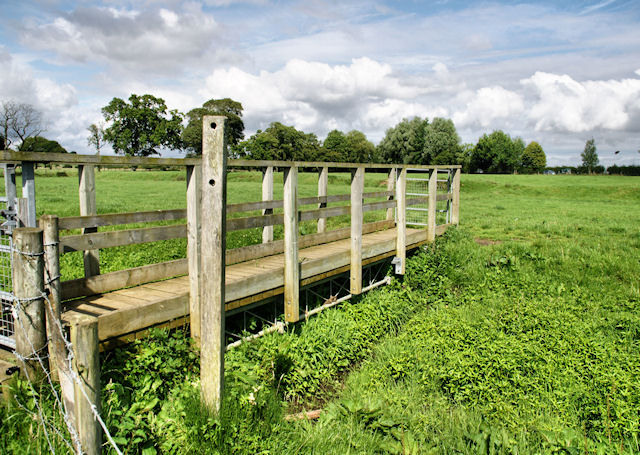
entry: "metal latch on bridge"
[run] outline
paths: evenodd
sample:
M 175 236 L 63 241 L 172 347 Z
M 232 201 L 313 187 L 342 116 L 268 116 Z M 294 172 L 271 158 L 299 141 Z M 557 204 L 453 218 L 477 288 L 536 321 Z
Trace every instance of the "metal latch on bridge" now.
M 391 262 L 391 264 L 395 266 L 395 271 L 394 269 L 395 274 L 401 274 L 402 270 L 402 258 L 395 256 L 394 257 Z

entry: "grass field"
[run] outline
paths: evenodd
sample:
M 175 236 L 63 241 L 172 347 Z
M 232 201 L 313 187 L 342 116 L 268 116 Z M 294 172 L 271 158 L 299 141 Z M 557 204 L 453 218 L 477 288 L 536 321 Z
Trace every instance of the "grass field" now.
M 103 414 L 125 453 L 149 453 L 478 454 L 591 454 L 640 453 L 640 178 L 604 176 L 524 176 L 462 175 L 461 226 L 409 260 L 407 277 L 358 300 L 328 311 L 286 333 L 267 336 L 227 354 L 226 402 L 221 416 L 211 416 L 199 406 L 197 354 L 183 333 L 156 333 L 152 338 L 103 357 Z M 104 212 L 184 207 L 184 182 L 177 172 L 98 173 L 98 210 Z M 47 445 L 29 415 L 18 409 L 1 407 L 0 452 L 47 453 Z M 40 210 L 55 210 L 61 215 L 77 214 L 76 177 L 67 177 L 64 188 L 55 186 L 65 179 L 37 176 Z M 230 175 L 229 191 L 233 202 L 259 198 L 259 174 Z M 285 421 L 283 415 L 311 408 L 324 409 L 318 421 Z M 301 196 L 315 193 L 315 176 L 302 177 Z M 348 192 L 348 175 L 335 182 L 335 192 Z M 379 189 L 384 177 L 368 182 L 371 191 Z M 119 264 L 129 267 L 129 257 Z

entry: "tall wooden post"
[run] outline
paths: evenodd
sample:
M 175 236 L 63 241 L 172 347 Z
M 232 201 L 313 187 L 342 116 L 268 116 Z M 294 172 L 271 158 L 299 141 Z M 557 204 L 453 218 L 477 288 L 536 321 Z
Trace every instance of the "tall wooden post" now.
M 70 326 L 70 341 L 74 351 L 73 369 L 79 378 L 80 384 L 74 382 L 74 418 L 83 453 L 90 455 L 101 454 L 102 432 L 100 424 L 96 421 L 92 406 L 95 406 L 96 412 L 100 413 L 101 402 L 100 395 L 100 374 L 99 353 L 98 318 L 91 316 L 84 316 L 72 322 Z
M 22 162 L 22 197 L 28 199 L 28 207 L 26 216 L 23 222 L 28 227 L 37 227 L 36 213 L 35 184 L 34 163 L 30 162 Z
M 192 166 L 187 166 L 186 172 L 187 186 L 187 249 L 189 276 L 190 292 L 189 296 L 190 318 L 190 333 L 196 345 L 200 347 L 201 325 L 201 320 L 200 303 L 201 299 L 200 290 L 201 262 L 201 207 L 202 165 L 194 165 Z
M 318 197 L 326 197 L 328 192 L 328 167 L 322 167 L 318 175 Z M 324 217 L 319 217 L 317 223 L 317 232 L 322 233 L 326 232 L 326 225 L 327 219 Z M 317 205 L 319 209 L 328 207 L 326 202 L 321 202 Z
M 16 186 L 15 165 L 8 163 L 4 164 L 5 182 L 5 195 L 7 198 L 7 209 L 10 211 L 16 209 L 16 205 L 17 191 Z
M 52 378 L 60 383 L 65 409 L 70 418 L 68 423 L 70 432 L 75 431 L 74 385 L 69 365 L 67 361 L 68 352 L 63 338 L 62 325 L 60 319 L 62 295 L 61 288 L 59 253 L 59 239 L 58 216 L 44 215 L 40 219 L 40 226 L 43 230 L 44 254 L 44 272 L 45 286 L 48 291 L 48 303 L 45 303 L 46 326 L 48 341 L 49 361 Z
M 13 292 L 16 300 L 14 304 L 14 315 L 16 350 L 21 359 L 32 358 L 36 355 L 42 358 L 46 368 L 46 334 L 44 309 L 43 256 L 43 229 L 27 227 L 13 230 L 12 274 L 13 284 Z M 21 360 L 21 368 L 23 373 L 33 380 L 41 378 L 44 374 L 37 360 Z
M 437 168 L 434 168 L 431 173 L 428 184 L 428 216 L 427 221 L 428 225 L 427 230 L 427 241 L 432 242 L 435 240 L 436 223 L 437 197 L 437 182 L 438 172 Z
M 359 167 L 352 173 L 351 188 L 351 230 L 350 293 L 353 295 L 362 294 L 362 237 L 363 215 L 363 202 L 365 167 Z
M 97 215 L 95 180 L 94 165 L 78 165 L 79 191 L 79 200 L 80 216 Z M 85 277 L 95 276 L 100 274 L 99 256 L 99 250 L 88 250 L 84 252 L 84 265 Z M 97 232 L 97 227 L 90 227 L 81 229 L 83 234 Z
M 284 286 L 285 320 L 288 322 L 296 322 L 299 318 L 299 290 L 300 272 L 298 260 L 298 182 L 298 168 L 293 166 L 284 169 L 284 191 L 283 195 L 284 215 Z
M 452 184 L 452 193 L 451 216 L 451 224 L 459 224 L 460 195 L 460 189 L 461 169 L 459 168 L 454 170 L 454 174 Z
M 274 171 L 273 166 L 267 166 L 264 171 L 263 175 L 262 188 L 262 201 L 272 201 L 274 193 L 273 192 L 273 187 Z M 262 236 L 262 243 L 268 243 L 273 241 L 273 226 L 271 225 L 269 226 L 264 226 Z M 262 211 L 263 215 L 273 214 L 273 208 L 267 208 Z
M 397 221 L 396 228 L 397 232 L 396 243 L 396 257 L 400 259 L 400 263 L 396 268 L 396 273 L 403 275 L 406 269 L 406 190 L 407 168 L 401 168 L 397 176 L 396 189 L 397 213 Z
M 219 412 L 222 399 L 224 378 L 225 328 L 225 266 L 226 244 L 226 161 L 225 116 L 203 116 L 202 195 L 201 268 L 202 272 L 200 284 L 201 293 L 201 391 L 203 400 L 206 406 L 215 412 Z
M 396 184 L 396 175 L 397 169 L 392 167 L 389 171 L 387 183 L 387 191 L 394 191 Z M 387 208 L 386 220 L 394 220 L 394 208 Z M 392 200 L 394 196 L 388 196 L 386 200 Z

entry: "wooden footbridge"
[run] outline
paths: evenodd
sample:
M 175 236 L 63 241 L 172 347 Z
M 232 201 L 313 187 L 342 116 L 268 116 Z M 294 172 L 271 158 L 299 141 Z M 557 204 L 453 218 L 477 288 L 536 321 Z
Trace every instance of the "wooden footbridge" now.
M 33 188 L 33 172 L 28 171 L 36 163 L 77 164 L 79 173 L 80 216 L 59 218 L 52 214 L 40 217 L 40 229 L 15 229 L 14 244 L 20 250 L 32 249 L 34 256 L 15 255 L 14 269 L 35 258 L 43 261 L 44 273 L 35 264 L 28 273 L 37 274 L 47 298 L 25 308 L 25 320 L 45 321 L 50 329 L 60 320 L 68 330 L 75 353 L 77 371 L 84 379 L 94 403 L 99 403 L 99 347 L 108 348 L 113 340 L 130 339 L 151 326 L 190 323 L 191 334 L 201 348 L 202 391 L 205 402 L 218 409 L 224 372 L 225 312 L 251 306 L 273 296 L 283 294 L 285 322 L 294 323 L 309 314 L 300 310 L 300 288 L 339 274 L 349 273 L 349 295 L 358 295 L 373 284 L 363 281 L 363 267 L 393 256 L 396 274 L 404 275 L 406 252 L 431 241 L 459 221 L 460 166 L 416 166 L 412 165 L 228 160 L 225 153 L 223 117 L 205 117 L 203 127 L 203 157 L 182 159 L 68 155 L 1 151 L 0 161 L 23 166 L 23 188 Z M 186 208 L 145 212 L 96 214 L 94 166 L 181 166 L 186 168 L 187 193 Z M 153 242 L 187 237 L 187 258 L 101 274 L 99 264 L 99 249 Z M 263 172 L 262 201 L 227 204 L 227 174 L 234 169 L 259 169 Z M 101 431 L 92 418 L 90 409 L 76 392 L 66 396 L 84 445 L 98 448 Z M 83 251 L 85 277 L 68 281 L 60 281 L 60 256 L 75 251 Z M 262 227 L 262 243 L 226 250 L 226 232 Z M 318 174 L 318 196 L 298 197 L 298 171 L 312 171 Z M 330 194 L 329 172 L 349 172 L 351 176 L 350 194 Z M 387 173 L 386 191 L 364 192 L 365 172 Z M 64 370 L 65 345 L 50 332 L 49 350 L 53 364 Z M 327 231 L 327 218 L 347 215 L 350 219 L 349 226 Z M 274 200 L 274 176 L 278 172 L 283 173 L 283 200 Z M 22 202 L 23 225 L 35 219 L 35 204 Z M 317 221 L 317 232 L 301 236 L 299 222 Z M 15 298 L 32 297 L 33 291 L 14 281 Z M 407 192 L 407 182 L 424 181 L 425 192 Z M 382 213 L 382 219 L 365 223 L 365 213 Z M 274 226 L 283 225 L 284 238 L 274 239 Z M 43 325 L 33 328 L 32 341 L 38 338 L 36 332 L 45 333 Z M 23 337 L 17 337 L 16 350 L 25 349 Z M 150 227 L 125 228 L 138 223 L 151 223 Z M 424 216 L 421 221 L 406 220 L 417 213 Z M 183 219 L 183 224 L 156 225 Z M 109 226 L 126 226 L 115 230 Z

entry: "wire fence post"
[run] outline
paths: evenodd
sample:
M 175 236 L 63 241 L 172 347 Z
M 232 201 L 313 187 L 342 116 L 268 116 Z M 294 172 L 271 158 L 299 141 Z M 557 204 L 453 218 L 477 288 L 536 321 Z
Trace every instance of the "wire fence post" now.
M 23 375 L 32 379 L 42 379 L 45 372 L 34 357 L 45 357 L 46 344 L 46 332 L 44 307 L 43 248 L 43 230 L 38 228 L 16 228 L 13 233 L 13 263 L 12 267 L 13 285 L 15 300 L 13 309 L 16 327 L 20 326 L 21 330 L 15 330 L 16 353 L 20 361 Z

